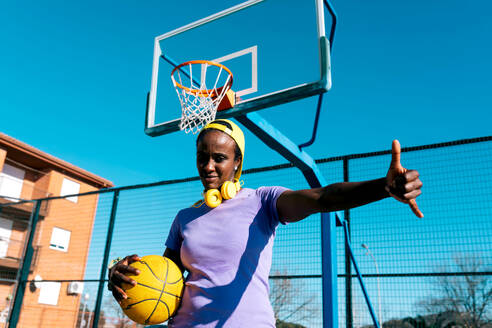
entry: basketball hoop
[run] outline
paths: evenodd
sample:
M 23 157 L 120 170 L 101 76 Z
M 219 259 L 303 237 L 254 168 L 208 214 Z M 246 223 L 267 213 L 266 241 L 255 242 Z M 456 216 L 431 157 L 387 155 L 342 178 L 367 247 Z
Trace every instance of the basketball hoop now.
M 178 95 L 182 110 L 181 122 L 179 127 L 187 133 L 191 132 L 195 134 L 204 126 L 215 118 L 217 110 L 220 110 L 233 107 L 235 103 L 235 95 L 231 89 L 233 78 L 232 72 L 225 66 L 216 62 L 205 60 L 193 60 L 181 64 L 175 67 L 171 73 L 171 79 Z

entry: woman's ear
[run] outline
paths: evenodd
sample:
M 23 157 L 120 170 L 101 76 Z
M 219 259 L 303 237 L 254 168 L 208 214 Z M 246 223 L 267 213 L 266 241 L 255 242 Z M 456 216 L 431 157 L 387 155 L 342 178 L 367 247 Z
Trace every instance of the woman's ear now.
M 234 165 L 234 170 L 237 171 L 241 163 L 242 159 L 241 157 L 237 159 L 236 158 Z

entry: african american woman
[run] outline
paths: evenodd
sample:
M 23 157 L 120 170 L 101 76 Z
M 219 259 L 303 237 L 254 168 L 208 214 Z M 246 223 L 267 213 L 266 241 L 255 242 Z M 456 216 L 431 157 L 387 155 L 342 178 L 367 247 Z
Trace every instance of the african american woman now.
M 166 243 L 164 255 L 175 262 L 183 272 L 188 272 L 181 304 L 175 316 L 168 321 L 169 327 L 275 327 L 275 318 L 269 299 L 269 287 L 268 280 L 272 259 L 272 248 L 277 226 L 302 220 L 314 213 L 335 211 L 349 209 L 390 197 L 408 204 L 417 217 L 424 217 L 414 200 L 421 194 L 422 183 L 417 171 L 404 169 L 400 163 L 400 144 L 393 140 L 391 164 L 385 177 L 371 181 L 335 183 L 321 188 L 291 190 L 278 186 L 253 189 L 241 188 L 240 179 L 245 152 L 244 134 L 236 124 L 228 120 L 215 120 L 204 127 L 199 134 L 196 143 L 196 162 L 199 175 L 204 188 L 204 200 L 179 211 L 172 224 Z M 130 255 L 120 261 L 109 270 L 109 277 L 113 295 L 119 301 L 127 296 L 121 288 L 121 282 L 136 283 L 124 273 L 139 274 L 137 270 L 128 265 L 140 258 L 136 255 Z

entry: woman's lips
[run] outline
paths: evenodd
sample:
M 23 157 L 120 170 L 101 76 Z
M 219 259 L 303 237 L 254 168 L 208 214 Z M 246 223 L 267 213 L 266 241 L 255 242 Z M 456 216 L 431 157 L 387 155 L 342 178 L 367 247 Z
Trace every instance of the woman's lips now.
M 208 183 L 214 182 L 219 178 L 215 176 L 207 176 L 209 177 L 204 177 L 204 180 Z

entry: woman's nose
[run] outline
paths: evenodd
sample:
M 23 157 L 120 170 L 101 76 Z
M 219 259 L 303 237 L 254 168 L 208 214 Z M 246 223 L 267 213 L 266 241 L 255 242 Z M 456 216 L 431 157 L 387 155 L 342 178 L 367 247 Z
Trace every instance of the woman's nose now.
M 203 168 L 208 172 L 214 171 L 214 161 L 211 159 L 210 159 L 204 164 Z

